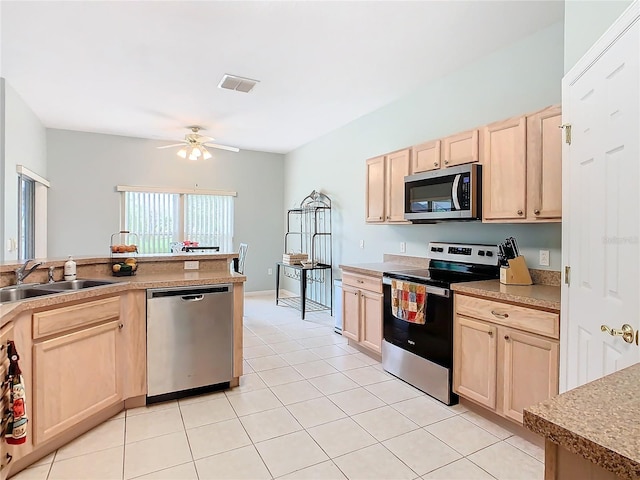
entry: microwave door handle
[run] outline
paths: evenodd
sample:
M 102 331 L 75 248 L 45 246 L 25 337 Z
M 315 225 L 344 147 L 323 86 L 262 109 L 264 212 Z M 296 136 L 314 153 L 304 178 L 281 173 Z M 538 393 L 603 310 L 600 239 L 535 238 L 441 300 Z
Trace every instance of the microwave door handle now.
M 454 206 L 456 210 L 460 210 L 461 209 L 458 192 L 459 190 L 459 185 L 460 179 L 462 175 L 461 174 L 457 174 L 454 179 L 452 187 L 452 198 Z

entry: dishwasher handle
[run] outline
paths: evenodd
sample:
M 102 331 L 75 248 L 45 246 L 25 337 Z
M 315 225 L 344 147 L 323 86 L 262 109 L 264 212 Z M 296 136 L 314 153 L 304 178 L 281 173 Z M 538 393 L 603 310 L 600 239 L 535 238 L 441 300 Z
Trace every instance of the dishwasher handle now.
M 204 295 L 191 295 L 187 296 L 183 296 L 180 298 L 184 301 L 195 302 L 200 301 L 204 299 Z

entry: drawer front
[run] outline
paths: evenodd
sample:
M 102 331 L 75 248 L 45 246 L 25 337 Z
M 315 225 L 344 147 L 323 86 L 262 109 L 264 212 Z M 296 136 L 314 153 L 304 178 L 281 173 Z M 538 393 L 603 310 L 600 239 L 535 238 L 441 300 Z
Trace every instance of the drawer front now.
M 525 307 L 517 306 L 496 301 L 482 299 L 463 295 L 456 294 L 455 299 L 455 303 L 456 313 L 465 316 L 485 320 L 493 323 L 507 326 L 558 339 L 559 337 L 559 315 L 554 313 L 537 310 Z
M 367 290 L 378 293 L 382 293 L 382 280 L 381 278 L 358 274 L 343 272 L 343 285 L 346 285 L 361 289 Z
M 84 326 L 105 321 L 119 317 L 120 313 L 120 297 L 114 297 L 75 305 L 42 312 L 34 313 L 33 318 L 33 335 L 34 339 L 62 332 Z

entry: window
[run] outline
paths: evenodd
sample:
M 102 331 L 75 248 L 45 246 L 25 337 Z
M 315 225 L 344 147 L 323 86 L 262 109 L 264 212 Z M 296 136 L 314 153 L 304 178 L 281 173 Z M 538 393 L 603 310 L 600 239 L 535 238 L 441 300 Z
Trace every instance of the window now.
M 118 191 L 123 192 L 123 213 L 121 223 L 121 229 L 137 234 L 139 238 L 139 253 L 171 253 L 171 243 L 186 240 L 199 243 L 200 246 L 218 246 L 223 253 L 233 251 L 233 200 L 236 192 L 203 192 L 193 193 L 178 191 L 163 191 L 141 187 L 131 187 L 117 186 Z
M 18 237 L 18 259 L 23 260 L 35 257 L 35 181 L 23 174 L 18 174 L 19 190 L 18 206 L 19 212 Z
M 16 165 L 18 180 L 18 222 L 17 227 L 18 231 L 17 238 L 18 260 L 24 260 L 31 258 L 43 258 L 47 256 L 47 192 L 50 185 L 47 180 L 22 165 Z

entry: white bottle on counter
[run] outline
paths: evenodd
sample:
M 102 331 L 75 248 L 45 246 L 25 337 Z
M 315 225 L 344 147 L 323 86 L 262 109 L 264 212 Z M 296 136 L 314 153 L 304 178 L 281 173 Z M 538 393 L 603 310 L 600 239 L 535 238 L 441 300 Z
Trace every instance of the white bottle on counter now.
M 64 279 L 67 280 L 75 280 L 77 275 L 76 274 L 76 263 L 73 259 L 71 255 L 67 261 L 65 262 L 64 267 Z

